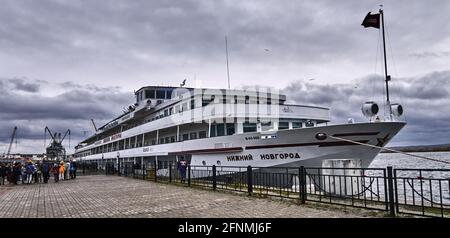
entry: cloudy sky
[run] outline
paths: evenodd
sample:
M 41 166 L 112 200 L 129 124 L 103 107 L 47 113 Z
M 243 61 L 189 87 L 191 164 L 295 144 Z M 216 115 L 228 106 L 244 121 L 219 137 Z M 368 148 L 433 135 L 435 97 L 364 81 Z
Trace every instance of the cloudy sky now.
M 71 147 L 93 131 L 89 119 L 94 118 L 99 125 L 116 116 L 133 101 L 133 91 L 145 85 L 177 85 L 186 77 L 188 86 L 227 88 L 227 81 L 224 37 L 228 36 L 231 84 L 233 88 L 252 85 L 273 86 L 285 92 L 291 102 L 332 107 L 333 121 L 344 122 L 350 117 L 361 120 L 360 105 L 368 99 L 383 103 L 382 57 L 380 43 L 380 32 L 373 28 L 364 29 L 360 24 L 368 11 L 378 11 L 380 1 L 385 6 L 389 71 L 392 76 L 392 101 L 402 103 L 405 108 L 408 125 L 389 145 L 401 145 L 450 143 L 450 23 L 450 0 L 345 1 L 320 0 L 308 1 L 251 1 L 229 0 L 225 1 L 99 0 L 40 0 L 0 0 L 0 153 L 5 152 L 13 126 L 18 125 L 19 141 L 13 152 L 44 152 L 44 126 L 60 132 L 71 129 Z

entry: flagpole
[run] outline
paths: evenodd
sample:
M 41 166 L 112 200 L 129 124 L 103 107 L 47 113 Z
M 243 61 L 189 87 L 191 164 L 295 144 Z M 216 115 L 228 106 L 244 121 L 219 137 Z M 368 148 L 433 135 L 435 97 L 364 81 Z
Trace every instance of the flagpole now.
M 387 68 L 386 46 L 385 39 L 385 30 L 384 13 L 382 9 L 380 9 L 379 12 L 381 16 L 382 24 L 383 45 L 384 53 L 384 57 L 385 75 L 386 92 L 387 100 L 387 105 L 389 109 L 389 115 L 391 121 L 392 119 L 392 111 L 390 103 L 389 90 L 388 82 L 390 81 L 390 76 L 388 75 Z

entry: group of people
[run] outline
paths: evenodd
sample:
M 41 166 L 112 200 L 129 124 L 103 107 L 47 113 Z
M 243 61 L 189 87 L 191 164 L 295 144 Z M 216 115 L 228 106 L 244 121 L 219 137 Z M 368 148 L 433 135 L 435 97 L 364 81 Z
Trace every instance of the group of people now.
M 22 184 L 42 183 L 47 183 L 52 174 L 54 177 L 54 182 L 58 182 L 61 180 L 76 179 L 77 163 L 74 161 L 63 161 L 56 163 L 49 161 L 42 161 L 34 163 L 34 162 L 30 160 L 24 163 L 19 162 L 7 163 L 0 163 L 0 185 L 5 185 L 5 180 L 10 184 L 17 184 L 21 181 Z

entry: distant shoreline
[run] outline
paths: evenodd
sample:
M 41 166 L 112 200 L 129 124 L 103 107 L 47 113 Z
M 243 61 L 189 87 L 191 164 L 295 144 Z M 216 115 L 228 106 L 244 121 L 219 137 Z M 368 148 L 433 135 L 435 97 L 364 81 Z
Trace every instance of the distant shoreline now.
M 392 147 L 388 147 L 386 148 L 405 152 L 450 152 L 450 144 L 441 144 L 439 145 L 426 145 L 412 146 Z M 381 153 L 394 153 L 392 152 L 383 150 Z

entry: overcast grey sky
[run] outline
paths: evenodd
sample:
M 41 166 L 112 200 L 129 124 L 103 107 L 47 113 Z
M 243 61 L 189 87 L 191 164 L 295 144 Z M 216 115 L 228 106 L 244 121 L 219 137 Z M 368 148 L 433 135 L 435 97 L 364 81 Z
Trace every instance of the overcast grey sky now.
M 62 132 L 69 128 L 73 131 L 72 146 L 84 135 L 92 133 L 89 119 L 94 118 L 100 124 L 119 114 L 122 108 L 132 102 L 134 90 L 146 85 L 177 85 L 187 77 L 187 86 L 195 86 L 194 79 L 200 80 L 203 87 L 226 88 L 227 82 L 224 36 L 228 35 L 231 81 L 232 87 L 255 85 L 271 86 L 283 90 L 293 102 L 332 107 L 333 120 L 343 122 L 349 117 L 360 118 L 360 104 L 366 100 L 374 98 L 382 104 L 383 86 L 379 30 L 372 28 L 364 29 L 360 24 L 368 11 L 378 11 L 378 5 L 383 2 L 386 15 L 389 70 L 392 75 L 392 101 L 404 103 L 408 125 L 390 145 L 449 143 L 450 125 L 449 121 L 450 89 L 450 0 L 345 1 L 320 0 L 308 1 L 200 1 L 88 0 L 84 1 L 68 0 L 0 0 L 0 129 L 0 152 L 2 154 L 14 125 L 18 125 L 21 141 L 16 148 L 18 152 L 44 151 L 43 129 L 46 125 Z

